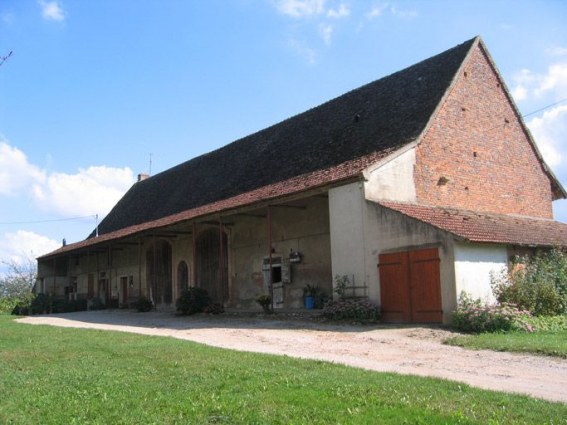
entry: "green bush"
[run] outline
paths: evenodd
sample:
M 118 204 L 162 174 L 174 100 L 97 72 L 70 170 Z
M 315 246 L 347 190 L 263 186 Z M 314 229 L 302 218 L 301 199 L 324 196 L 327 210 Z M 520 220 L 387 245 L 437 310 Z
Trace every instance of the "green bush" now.
M 529 312 L 520 310 L 515 306 L 511 304 L 493 305 L 482 306 L 477 302 L 470 303 L 462 302 L 454 313 L 452 322 L 455 327 L 461 331 L 477 333 L 492 332 L 523 331 L 532 332 L 533 328 L 529 321 L 531 316 Z
M 256 303 L 260 305 L 264 311 L 265 312 L 269 312 L 271 311 L 272 299 L 270 295 L 268 294 L 262 294 L 255 299 Z
M 221 304 L 217 302 L 213 302 L 208 306 L 204 309 L 204 313 L 216 315 L 221 314 L 225 312 L 224 306 Z
M 31 312 L 30 303 L 19 303 L 12 309 L 11 314 L 14 315 L 29 315 Z
M 29 314 L 29 310 L 31 302 L 35 296 L 32 294 L 25 294 L 25 295 L 6 297 L 0 297 L 0 313 L 8 312 L 12 312 L 12 314 L 19 314 L 21 313 L 14 313 L 14 310 L 18 310 L 23 309 L 28 311 L 22 314 Z
M 526 320 L 532 327 L 535 332 L 563 332 L 567 331 L 567 315 L 559 315 L 557 316 L 546 316 L 530 317 Z
M 206 290 L 201 288 L 191 287 L 186 290 L 182 291 L 181 296 L 177 300 L 176 304 L 177 312 L 182 315 L 190 315 L 203 312 L 211 303 L 211 299 Z
M 151 300 L 145 297 L 140 297 L 135 303 L 134 305 L 137 311 L 140 312 L 148 312 L 152 310 L 153 306 L 153 304 Z
M 563 253 L 557 250 L 553 250 L 546 253 L 538 255 L 532 258 L 523 257 L 515 259 L 514 271 L 509 272 L 505 269 L 499 273 L 491 275 L 491 285 L 494 294 L 499 303 L 511 303 L 517 305 L 519 309 L 528 310 L 535 316 L 551 316 L 567 313 L 567 259 Z
M 320 291 L 314 298 L 314 309 L 323 309 L 328 302 L 332 301 L 332 297 L 328 294 L 322 291 Z
M 90 310 L 103 310 L 107 308 L 100 297 L 94 297 L 91 302 Z
M 40 314 L 52 312 L 53 308 L 53 303 L 55 298 L 52 294 L 48 294 L 40 293 L 35 297 L 31 303 L 31 310 L 33 314 Z
M 41 293 L 36 295 L 31 299 L 17 304 L 12 310 L 13 315 L 43 314 L 50 313 L 64 313 L 87 310 L 87 300 L 80 300 L 68 301 L 61 298 L 56 298 L 54 295 Z
M 381 316 L 381 311 L 378 307 L 368 300 L 345 299 L 335 302 L 332 301 L 327 304 L 323 310 L 323 316 L 332 320 L 339 320 L 352 319 L 360 321 L 378 321 Z
M 88 303 L 86 299 L 80 299 L 82 300 L 77 300 L 73 302 L 75 311 L 86 311 L 87 309 Z

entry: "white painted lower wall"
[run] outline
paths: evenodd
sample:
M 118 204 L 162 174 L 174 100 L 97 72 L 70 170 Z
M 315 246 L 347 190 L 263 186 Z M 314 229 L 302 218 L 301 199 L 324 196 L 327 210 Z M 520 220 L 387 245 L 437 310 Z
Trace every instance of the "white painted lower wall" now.
M 495 301 L 490 284 L 490 276 L 491 272 L 498 272 L 507 266 L 507 260 L 508 258 L 506 245 L 486 244 L 475 244 L 455 242 L 454 245 L 456 286 L 458 296 L 462 291 L 466 292 L 475 299 L 479 298 L 484 302 L 493 303 Z
M 342 276 L 347 275 L 351 282 L 358 286 L 363 286 L 367 281 L 365 266 L 365 232 L 363 219 L 365 204 L 361 183 L 356 182 L 329 190 L 329 206 L 332 274 L 333 278 L 337 275 Z
M 367 286 L 366 291 L 358 289 L 356 295 L 367 295 L 375 303 L 380 304 L 380 284 L 378 264 L 378 256 L 383 253 L 397 252 L 429 248 L 438 248 L 440 257 L 441 298 L 443 311 L 443 322 L 450 322 L 457 300 L 453 251 L 453 237 L 448 233 L 429 225 L 407 217 L 399 213 L 380 206 L 373 202 L 365 199 L 362 183 L 354 183 L 329 190 L 329 204 L 331 239 L 332 275 L 347 275 L 358 286 Z

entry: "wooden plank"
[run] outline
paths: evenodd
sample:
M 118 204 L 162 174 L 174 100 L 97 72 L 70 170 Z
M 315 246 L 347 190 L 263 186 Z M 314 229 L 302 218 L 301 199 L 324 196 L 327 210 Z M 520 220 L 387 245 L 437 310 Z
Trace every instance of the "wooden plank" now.
M 407 322 L 411 321 L 411 305 L 409 289 L 408 262 L 408 255 L 406 251 L 401 253 L 379 254 L 380 291 L 381 295 L 382 320 L 386 322 Z
M 442 322 L 443 315 L 441 299 L 440 268 L 440 262 L 438 249 L 427 249 L 409 252 L 409 268 L 410 282 L 411 304 L 412 307 L 411 316 L 413 322 L 426 323 L 438 323 Z
M 88 276 L 88 283 L 87 298 L 88 300 L 92 300 L 94 296 L 94 275 L 93 273 L 89 273 Z

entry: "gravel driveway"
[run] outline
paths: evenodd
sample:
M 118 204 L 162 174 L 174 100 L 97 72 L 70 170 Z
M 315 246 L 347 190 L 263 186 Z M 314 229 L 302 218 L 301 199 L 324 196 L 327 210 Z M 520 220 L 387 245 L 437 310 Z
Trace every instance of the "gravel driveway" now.
M 450 331 L 434 327 L 329 325 L 307 320 L 286 320 L 224 316 L 176 317 L 171 314 L 155 312 L 143 314 L 130 311 L 100 311 L 29 317 L 16 320 L 21 323 L 121 331 L 149 335 L 166 336 L 193 341 L 217 347 L 246 351 L 284 355 L 301 358 L 323 360 L 371 370 L 437 377 L 466 383 L 476 387 L 522 393 L 549 400 L 567 403 L 567 360 L 535 356 L 487 351 L 471 351 L 441 344 L 444 339 L 454 334 Z

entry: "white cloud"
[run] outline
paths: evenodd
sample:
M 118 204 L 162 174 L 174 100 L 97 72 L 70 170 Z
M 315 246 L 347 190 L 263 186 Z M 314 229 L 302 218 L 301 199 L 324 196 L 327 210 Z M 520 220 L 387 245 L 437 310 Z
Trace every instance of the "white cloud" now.
M 567 55 L 567 48 L 565 47 L 553 46 L 553 47 L 546 49 L 546 52 L 554 56 L 560 56 Z
M 325 44 L 330 45 L 332 36 L 333 28 L 331 25 L 325 24 L 320 24 L 319 27 L 319 34 L 325 43 Z
M 536 88 L 535 92 L 536 96 L 540 96 L 546 92 L 552 90 L 559 92 L 561 96 L 567 96 L 567 63 L 559 63 L 553 65 L 549 67 L 548 72 L 541 80 L 540 86 Z
M 346 17 L 350 15 L 350 10 L 346 5 L 341 3 L 338 9 L 331 9 L 327 12 L 327 16 L 330 18 L 336 18 L 334 19 L 342 18 Z
M 42 183 L 46 180 L 45 172 L 40 169 L 36 166 L 29 163 L 25 154 L 16 147 L 12 147 L 8 144 L 0 136 L 0 194 L 5 195 L 17 195 L 19 191 L 24 189 L 35 183 Z
M 411 19 L 415 18 L 418 14 L 418 12 L 414 9 L 401 10 L 399 9 L 394 5 L 390 8 L 391 13 L 396 17 L 402 19 Z
M 51 1 L 39 0 L 38 3 L 41 8 L 43 18 L 47 20 L 52 20 L 60 22 L 64 21 L 66 13 L 63 10 L 61 6 L 58 1 Z
M 567 105 L 559 105 L 547 111 L 540 117 L 535 117 L 526 123 L 530 130 L 546 162 L 551 166 L 558 166 L 563 163 L 564 158 L 567 153 L 567 146 L 565 146 L 565 136 L 567 133 Z
M 6 12 L 2 14 L 0 19 L 6 24 L 11 24 L 14 22 L 15 16 L 12 12 Z
M 395 4 L 391 4 L 387 2 L 383 2 L 385 3 L 377 4 L 371 8 L 371 9 L 365 16 L 370 19 L 373 19 L 382 16 L 387 10 L 393 16 L 397 18 L 407 20 L 415 18 L 418 14 L 417 10 L 413 9 L 399 9 Z
M 520 101 L 532 98 L 540 98 L 547 94 L 553 94 L 556 99 L 567 97 L 567 62 L 563 63 L 557 63 L 550 66 L 545 74 L 535 74 L 528 69 L 523 69 L 514 75 L 512 81 L 516 84 L 512 92 L 516 100 Z
M 384 3 L 382 4 L 373 6 L 371 10 L 366 14 L 366 17 L 372 19 L 372 18 L 376 18 L 382 15 L 384 11 L 389 7 L 388 3 Z
M 276 9 L 281 13 L 296 18 L 301 18 L 320 14 L 324 12 L 324 9 L 326 0 L 280 0 L 275 3 Z
M 526 99 L 528 91 L 527 90 L 524 86 L 520 85 L 518 85 L 512 92 L 513 97 L 516 101 L 520 101 Z
M 98 214 L 102 216 L 106 215 L 135 181 L 134 174 L 130 168 L 115 168 L 103 166 L 92 166 L 86 169 L 79 169 L 78 174 L 52 173 L 44 184 L 37 184 L 33 186 L 33 195 L 40 208 L 45 211 L 52 211 L 64 216 L 72 216 Z
M 44 236 L 35 233 L 30 231 L 20 230 L 13 233 L 9 232 L 3 234 L 0 238 L 0 261 L 14 261 L 18 263 L 22 263 L 27 259 L 32 259 L 50 252 L 60 247 L 61 243 Z
M 295 54 L 301 57 L 306 60 L 309 65 L 315 65 L 317 58 L 317 53 L 312 49 L 306 45 L 302 42 L 293 39 L 288 42 L 289 47 L 293 50 Z
M 62 216 L 93 215 L 98 213 L 100 217 L 105 216 L 135 181 L 134 174 L 130 168 L 117 168 L 102 166 L 92 166 L 86 169 L 79 169 L 76 174 L 56 173 L 48 173 L 39 167 L 30 163 L 24 153 L 17 148 L 11 146 L 0 135 L 0 195 L 14 196 L 31 195 L 42 211 L 54 212 Z

